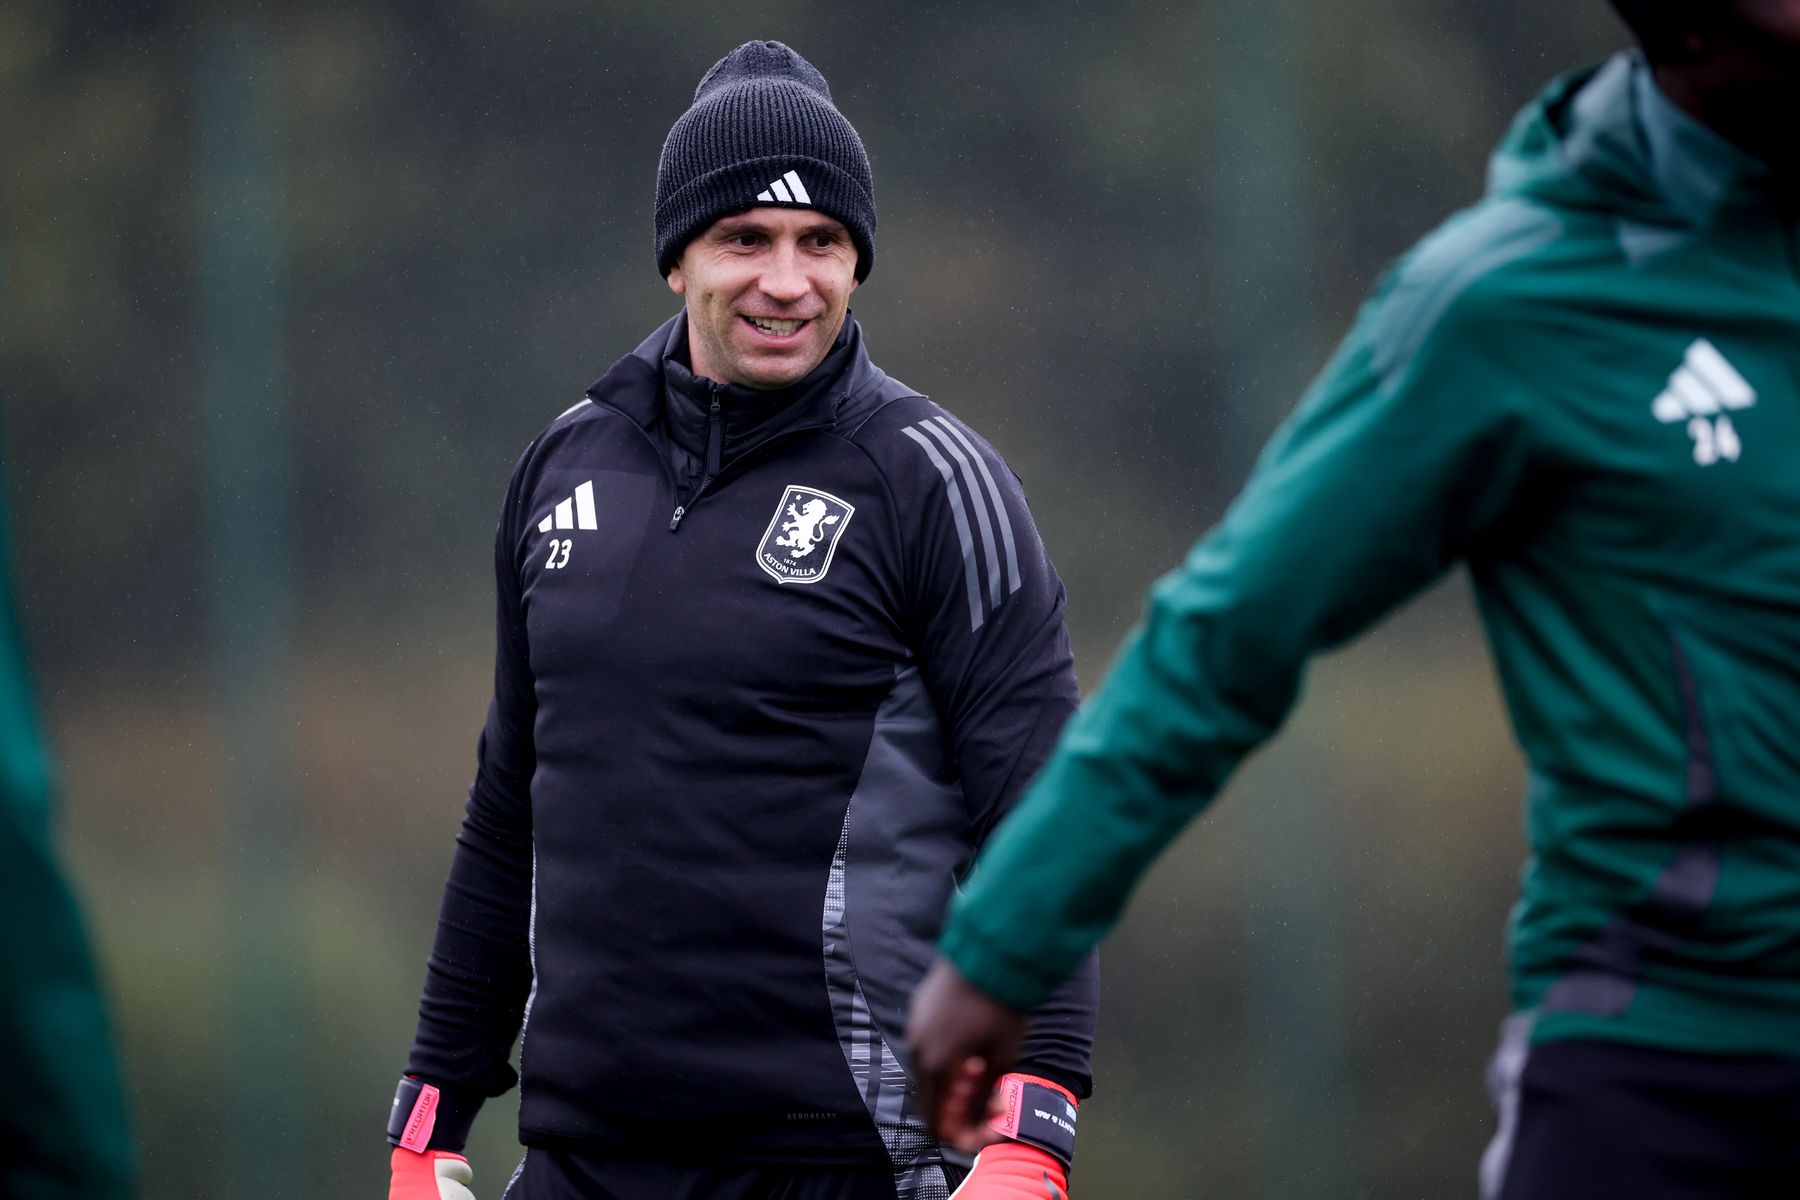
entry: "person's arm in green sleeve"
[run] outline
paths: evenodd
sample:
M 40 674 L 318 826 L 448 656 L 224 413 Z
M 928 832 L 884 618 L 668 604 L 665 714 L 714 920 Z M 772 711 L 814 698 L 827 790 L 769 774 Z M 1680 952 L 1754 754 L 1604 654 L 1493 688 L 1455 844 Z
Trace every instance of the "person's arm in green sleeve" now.
M 47 763 L 38 730 L 9 595 L 0 588 L 0 914 L 0 1058 L 7 1066 L 6 1083 L 0 1090 L 0 1195 L 12 1200 L 123 1200 L 133 1194 L 132 1157 L 125 1103 L 110 1030 L 78 906 L 53 849 Z
M 75 899 L 63 877 L 43 824 L 10 794 L 0 804 L 0 905 L 7 914 L 4 934 L 0 934 L 0 1039 L 10 1071 L 7 1086 L 0 1090 L 0 1193 L 15 1200 L 119 1200 L 131 1194 L 131 1156 L 123 1097 L 108 1024 Z
M 1368 306 L 1336 357 L 1265 451 L 1251 479 L 1220 525 L 1197 545 L 1183 566 L 1154 585 L 1145 621 L 1128 637 L 1108 680 L 1070 723 L 1041 775 L 982 853 L 939 941 L 942 954 L 975 989 L 1014 1011 L 1031 1009 L 1112 928 L 1138 878 L 1180 829 L 1207 804 L 1244 756 L 1275 732 L 1293 704 L 1309 656 L 1343 642 L 1439 576 L 1506 515 L 1531 458 L 1522 369 L 1493 327 L 1518 305 L 1484 273 L 1467 279 L 1467 259 L 1445 271 L 1415 256 Z M 915 1001 L 912 1037 L 930 1072 L 962 1061 L 961 1049 L 933 1042 L 942 1015 Z

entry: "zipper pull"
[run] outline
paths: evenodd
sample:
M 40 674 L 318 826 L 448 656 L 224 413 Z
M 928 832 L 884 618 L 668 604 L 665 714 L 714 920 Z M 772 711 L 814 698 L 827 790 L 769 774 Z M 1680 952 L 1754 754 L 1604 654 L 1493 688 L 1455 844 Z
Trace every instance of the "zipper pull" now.
M 668 528 L 670 532 L 676 532 L 686 510 L 685 506 L 677 506 L 674 511 L 670 522 Z

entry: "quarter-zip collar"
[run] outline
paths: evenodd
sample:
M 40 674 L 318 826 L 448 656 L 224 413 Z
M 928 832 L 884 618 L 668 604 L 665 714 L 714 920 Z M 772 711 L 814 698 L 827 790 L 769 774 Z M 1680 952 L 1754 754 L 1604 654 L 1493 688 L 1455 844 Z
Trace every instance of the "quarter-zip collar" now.
M 678 478 L 693 471 L 680 466 L 697 465 L 709 479 L 744 452 L 770 438 L 798 427 L 830 423 L 843 396 L 850 363 L 860 354 L 860 331 L 848 316 L 829 353 L 811 373 L 788 387 L 766 390 L 716 382 L 694 374 L 689 365 L 685 313 L 669 331 L 662 360 L 662 411 L 665 433 L 674 448 Z
M 849 398 L 873 392 L 886 377 L 867 357 L 862 330 L 852 314 L 821 366 L 793 387 L 770 393 L 728 388 L 721 396 L 722 418 L 727 397 L 748 396 L 749 406 L 729 418 L 729 431 L 736 435 L 720 448 L 725 462 L 774 434 L 813 423 L 831 423 L 839 405 Z M 633 352 L 617 360 L 586 392 L 589 399 L 628 418 L 658 445 L 677 446 L 671 422 L 665 380 L 672 354 L 687 343 L 685 313 L 678 313 L 653 331 Z M 777 412 L 756 407 L 758 397 L 785 397 Z M 682 371 L 690 381 L 693 373 L 682 363 Z M 690 434 L 682 434 L 690 446 L 697 442 Z M 699 453 L 704 454 L 704 441 L 698 441 Z
M 684 312 L 665 322 L 630 354 L 618 360 L 586 390 L 594 405 L 619 414 L 636 425 L 661 458 L 677 497 L 668 528 L 677 531 L 688 507 L 707 491 L 713 478 L 762 445 L 793 431 L 833 427 L 841 418 L 854 426 L 880 405 L 895 385 L 867 356 L 860 326 L 847 314 L 844 329 L 821 365 L 792 387 L 768 392 L 720 385 L 695 377 L 685 361 L 687 334 Z

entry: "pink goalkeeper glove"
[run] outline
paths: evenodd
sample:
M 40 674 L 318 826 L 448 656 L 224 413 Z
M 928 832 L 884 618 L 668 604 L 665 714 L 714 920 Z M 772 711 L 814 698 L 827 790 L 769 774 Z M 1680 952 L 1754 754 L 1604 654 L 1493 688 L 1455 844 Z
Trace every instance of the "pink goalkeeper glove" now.
M 391 1145 L 389 1200 L 476 1200 L 468 1186 L 472 1181 L 472 1170 L 464 1155 L 428 1147 L 435 1125 L 440 1096 L 439 1088 L 412 1077 L 403 1077 L 390 1110 L 388 1133 Z
M 980 1150 L 969 1175 L 953 1195 L 952 1200 L 1068 1200 L 1068 1168 L 1072 1162 L 1078 1101 L 1067 1089 L 1041 1077 L 1014 1073 L 1002 1076 L 996 1085 L 988 1128 L 1002 1138 Z
M 1001 1141 L 985 1148 L 976 1157 L 972 1171 L 952 1196 L 951 1200 L 1068 1200 L 1067 1174 L 1064 1165 L 1047 1152 L 1019 1142 Z
M 391 1172 L 389 1200 L 476 1200 L 467 1185 L 472 1182 L 472 1170 L 466 1158 L 448 1151 L 428 1150 L 420 1153 L 395 1146 L 390 1157 Z

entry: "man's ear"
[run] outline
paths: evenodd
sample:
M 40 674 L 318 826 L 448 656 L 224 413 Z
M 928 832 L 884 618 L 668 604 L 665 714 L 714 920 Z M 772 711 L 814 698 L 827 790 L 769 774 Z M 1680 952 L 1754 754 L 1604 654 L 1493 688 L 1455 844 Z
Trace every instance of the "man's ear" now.
M 678 295 L 685 295 L 686 289 L 684 276 L 680 265 L 672 267 L 666 281 L 672 292 Z

